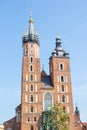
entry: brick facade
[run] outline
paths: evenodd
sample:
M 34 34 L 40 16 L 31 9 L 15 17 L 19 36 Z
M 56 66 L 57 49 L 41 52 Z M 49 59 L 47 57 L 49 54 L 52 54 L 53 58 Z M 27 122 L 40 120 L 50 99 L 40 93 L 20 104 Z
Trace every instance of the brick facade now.
M 68 53 L 62 48 L 61 44 L 61 40 L 60 37 L 56 38 L 56 46 L 49 59 L 49 67 L 50 73 L 51 74 L 47 75 L 43 68 L 42 72 L 41 73 L 40 66 L 40 56 L 39 51 L 40 53 L 40 47 L 38 35 L 34 30 L 33 24 L 34 22 L 32 18 L 33 17 L 30 17 L 29 24 L 29 32 L 25 33 L 24 37 L 23 38 L 23 46 L 22 44 L 23 49 L 22 68 L 21 97 L 21 103 L 16 109 L 16 116 L 12 119 L 4 123 L 5 129 L 6 130 L 45 130 L 42 125 L 42 114 L 50 104 L 52 106 L 57 102 L 61 103 L 61 107 L 68 113 L 69 117 L 69 130 L 82 130 L 80 119 L 78 114 L 74 112 L 73 107 L 72 88 L 71 78 L 70 65 L 70 60 L 69 53 Z

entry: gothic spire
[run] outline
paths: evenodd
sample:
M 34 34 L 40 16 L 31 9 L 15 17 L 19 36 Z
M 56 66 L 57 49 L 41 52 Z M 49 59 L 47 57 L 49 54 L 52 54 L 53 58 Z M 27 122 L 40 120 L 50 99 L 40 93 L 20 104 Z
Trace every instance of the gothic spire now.
M 80 116 L 80 114 L 79 110 L 77 106 L 77 102 L 76 105 L 75 113 L 79 116 Z
M 24 35 L 23 39 L 23 43 L 30 42 L 35 42 L 39 44 L 39 36 L 37 32 L 34 28 L 34 21 L 32 17 L 32 12 L 30 12 L 29 26 L 29 30 L 27 35 Z M 25 34 L 26 34 L 26 33 L 25 32 Z
M 34 21 L 32 17 L 32 10 L 30 8 L 30 14 L 29 27 L 29 34 L 35 34 L 34 27 Z

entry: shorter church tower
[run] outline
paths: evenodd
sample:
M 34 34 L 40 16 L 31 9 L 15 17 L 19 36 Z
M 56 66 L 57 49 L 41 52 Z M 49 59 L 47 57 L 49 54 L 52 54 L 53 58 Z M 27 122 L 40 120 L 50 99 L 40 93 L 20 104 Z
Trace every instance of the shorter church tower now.
M 70 130 L 73 130 L 74 122 L 74 118 L 73 114 L 74 112 L 73 107 L 72 92 L 71 76 L 70 67 L 70 62 L 69 53 L 64 50 L 61 45 L 61 39 L 62 38 L 58 37 L 56 39 L 55 45 L 56 44 L 54 51 L 53 51 L 51 56 L 50 59 L 49 66 L 50 64 L 50 75 L 53 85 L 55 93 L 56 93 L 54 98 L 54 102 L 55 102 L 57 98 L 59 104 L 60 103 L 61 103 L 64 110 L 65 111 L 69 114 Z

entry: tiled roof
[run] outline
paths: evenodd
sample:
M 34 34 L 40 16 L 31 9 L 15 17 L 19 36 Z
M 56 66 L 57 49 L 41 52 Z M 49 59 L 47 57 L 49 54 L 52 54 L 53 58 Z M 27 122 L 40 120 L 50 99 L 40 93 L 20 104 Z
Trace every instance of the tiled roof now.
M 50 76 L 41 76 L 41 88 L 53 88 L 52 82 Z

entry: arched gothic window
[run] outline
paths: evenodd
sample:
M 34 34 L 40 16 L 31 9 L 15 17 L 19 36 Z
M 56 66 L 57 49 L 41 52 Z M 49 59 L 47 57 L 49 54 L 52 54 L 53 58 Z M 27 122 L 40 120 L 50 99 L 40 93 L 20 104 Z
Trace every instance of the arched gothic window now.
M 32 73 L 33 69 L 33 66 L 31 64 L 30 66 L 30 70 Z
M 64 69 L 63 64 L 60 64 L 60 70 L 63 70 Z
M 34 122 L 36 122 L 36 117 L 34 117 Z
M 33 106 L 31 106 L 31 112 L 33 112 Z
M 62 98 L 62 102 L 65 102 L 65 96 L 63 94 Z
M 64 82 L 64 76 L 61 76 L 61 82 Z
M 33 61 L 33 57 L 31 57 L 30 60 L 31 64 Z
M 52 96 L 48 91 L 44 96 L 44 108 L 45 110 L 49 108 L 47 107 L 51 107 L 52 105 Z
M 30 77 L 30 81 L 33 81 L 33 75 L 31 73 Z
M 34 89 L 32 83 L 30 86 L 30 91 L 33 91 Z
M 33 95 L 31 95 L 30 100 L 30 102 L 33 102 L 34 98 L 33 100 Z

